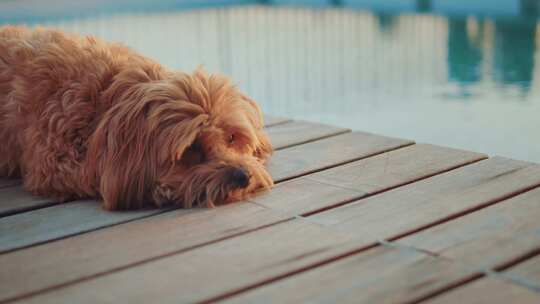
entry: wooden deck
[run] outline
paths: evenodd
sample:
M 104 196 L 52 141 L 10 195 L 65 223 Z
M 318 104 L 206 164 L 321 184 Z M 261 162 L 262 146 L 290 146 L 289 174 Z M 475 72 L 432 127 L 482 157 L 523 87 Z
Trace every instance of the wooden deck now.
M 0 179 L 0 303 L 178 303 L 189 302 L 272 303 L 540 303 L 540 165 L 514 160 L 397 139 L 307 122 L 267 117 L 267 129 L 277 150 L 268 167 L 276 182 L 275 188 L 248 201 L 219 208 L 187 210 L 158 209 L 114 213 L 102 211 L 98 202 L 83 201 L 64 204 L 32 196 L 23 191 L 19 181 Z

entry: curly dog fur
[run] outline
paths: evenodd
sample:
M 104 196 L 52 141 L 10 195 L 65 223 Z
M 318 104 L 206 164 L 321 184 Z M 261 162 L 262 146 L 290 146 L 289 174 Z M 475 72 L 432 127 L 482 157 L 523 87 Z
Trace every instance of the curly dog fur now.
M 169 70 L 121 45 L 107 43 L 92 37 L 83 37 L 43 28 L 32 30 L 21 27 L 8 26 L 0 28 L 0 150 L 0 176 L 23 177 L 25 190 L 62 201 L 84 198 L 102 198 L 107 210 L 139 208 L 149 203 L 154 205 L 175 204 L 185 207 L 208 206 L 240 200 L 257 189 L 271 187 L 273 181 L 263 165 L 272 152 L 272 148 L 264 131 L 261 111 L 254 101 L 242 93 L 224 76 L 207 74 L 201 68 L 190 74 Z

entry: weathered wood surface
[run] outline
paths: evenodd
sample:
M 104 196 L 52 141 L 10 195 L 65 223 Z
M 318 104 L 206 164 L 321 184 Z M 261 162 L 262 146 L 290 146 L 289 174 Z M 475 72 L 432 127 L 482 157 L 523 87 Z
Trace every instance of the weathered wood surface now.
M 401 239 L 396 242 L 409 246 L 432 252 L 439 255 L 459 261 L 478 268 L 494 268 L 508 261 L 519 257 L 540 247 L 540 187 L 489 207 Z
M 161 213 L 167 211 L 166 209 L 155 209 L 138 211 L 110 212 L 104 211 L 101 207 L 100 202 L 92 201 L 78 201 L 66 204 L 53 206 L 11 216 L 0 219 L 0 253 L 7 251 L 41 243 L 52 240 L 112 225 Z
M 80 265 L 76 260 L 73 264 L 69 262 L 70 260 L 68 255 L 59 260 L 55 263 L 50 261 L 44 260 L 43 262 L 50 267 L 59 271 L 63 269 L 62 265 L 66 265 L 65 272 L 72 274 L 72 272 L 66 270 L 69 269 L 75 269 L 78 267 L 75 265 Z M 58 243 L 53 243 L 39 246 L 29 251 L 31 252 L 33 251 L 39 254 L 39 256 L 43 256 L 46 254 L 40 254 L 35 250 L 38 248 L 43 248 L 44 252 L 62 252 L 66 249 L 58 248 L 51 248 L 51 245 L 60 244 L 65 244 L 66 248 L 80 248 L 84 245 L 71 244 L 67 243 L 72 239 L 68 239 Z M 508 170 L 515 170 L 516 168 L 516 163 L 524 166 L 526 168 L 529 164 L 518 162 L 511 162 L 515 166 L 501 166 L 499 163 L 499 170 L 494 172 L 493 171 L 491 176 L 494 174 L 502 176 L 500 171 L 504 172 L 508 172 Z M 42 282 L 45 282 L 45 286 L 50 286 L 50 278 L 53 277 L 56 279 L 59 279 L 62 283 L 58 282 L 59 285 L 66 282 L 61 280 L 66 279 L 66 278 L 58 275 L 50 276 L 50 272 L 44 271 L 36 271 L 39 273 L 47 273 L 46 279 L 42 279 Z M 20 267 L 17 268 L 18 273 L 22 274 L 21 280 L 27 282 L 29 277 L 28 273 L 32 273 L 36 270 L 32 266 L 36 265 L 30 265 L 30 270 L 27 272 L 21 271 Z M 17 262 L 16 260 L 5 260 L 5 265 L 24 265 L 25 263 L 21 260 Z M 96 248 L 102 248 L 107 245 L 100 246 L 94 241 L 82 241 L 78 244 L 90 244 L 97 245 Z M 15 284 L 15 286 L 6 286 L 6 293 L 12 290 L 16 290 L 16 286 L 25 286 L 20 284 Z M 128 237 L 123 237 L 119 236 L 113 237 L 109 236 L 109 242 L 112 243 L 111 239 L 112 240 L 117 239 L 131 239 Z M 113 260 L 116 256 L 120 256 L 124 257 L 128 254 L 120 252 L 120 254 L 112 255 Z M 93 259 L 95 260 L 89 259 L 92 261 L 101 265 L 103 261 L 99 259 Z M 5 256 L 5 257 L 16 256 L 21 252 L 15 252 Z M 94 269 L 95 265 L 90 263 L 91 267 L 87 267 L 86 270 L 90 269 Z M 31 258 L 27 257 L 23 260 L 30 261 L 36 258 L 29 257 Z M 41 286 L 32 280 L 32 286 Z M 468 166 L 457 170 L 464 170 L 470 168 L 470 166 Z M 498 161 L 503 161 L 504 164 L 508 161 L 500 158 Z M 77 237 L 73 239 L 78 239 L 86 235 L 82 235 Z M 88 256 L 83 256 L 84 260 L 88 260 Z M 113 228 L 111 228 L 103 231 L 104 234 L 106 232 Z M 475 172 L 469 172 L 464 176 L 466 176 Z M 359 243 L 359 245 L 364 245 L 368 243 Z M 10 281 L 18 282 L 12 278 Z M 158 246 L 145 246 L 148 247 L 160 247 Z M 139 224 L 137 223 L 130 223 L 126 225 L 134 224 Z M 120 247 L 125 247 L 120 243 L 119 243 Z M 126 252 L 132 252 L 135 250 L 129 250 Z M 27 252 L 27 250 L 22 250 L 23 253 Z M 81 276 L 85 278 L 86 273 Z M 75 280 L 77 278 L 71 278 L 71 280 Z M 184 227 L 187 225 L 182 225 L 180 227 Z M 157 234 L 148 234 L 154 236 Z M 137 243 L 137 239 L 135 239 L 134 242 Z M 107 254 L 106 256 L 111 256 L 111 254 Z M 517 168 L 521 168 L 518 164 Z M 122 225 L 117 227 L 123 227 L 124 225 Z M 128 229 L 131 233 L 132 229 Z M 68 277 L 67 281 L 69 282 L 70 280 Z M 105 266 L 111 266 L 109 265 L 105 264 Z M 54 287 L 54 280 L 52 285 Z M 26 292 L 28 290 L 22 289 Z M 149 221 L 154 219 L 150 218 Z M 367 227 L 364 229 L 369 230 Z M 118 251 L 118 248 L 114 249 Z M 120 259 L 119 257 L 115 259 Z M 126 248 L 130 248 L 129 246 Z M 4 292 L 1 293 L 4 294 Z
M 444 259 L 436 258 L 416 251 L 381 247 L 376 248 L 341 259 L 337 261 L 267 285 L 227 299 L 224 303 L 375 303 L 407 303 L 424 297 L 471 276 L 471 271 L 459 265 Z
M 358 161 L 319 172 L 279 184 L 271 191 L 250 200 L 272 209 L 276 209 L 297 215 L 304 214 L 341 204 L 350 200 L 357 199 L 422 179 L 439 173 L 475 162 L 485 158 L 482 154 L 424 144 L 417 144 L 367 158 Z
M 401 220 L 397 226 L 392 223 L 399 220 L 390 213 L 386 218 L 376 213 L 377 220 L 361 221 L 361 227 L 352 227 L 348 230 L 338 229 L 343 236 L 348 235 L 354 239 L 354 247 L 358 248 L 374 243 L 376 239 L 401 234 L 422 224 L 427 220 L 428 223 L 455 213 L 457 208 L 468 207 L 503 197 L 536 183 L 540 175 L 537 167 L 527 163 L 498 158 L 478 162 L 426 180 L 441 179 L 434 182 L 425 183 L 422 181 L 360 201 L 365 204 L 372 199 L 378 199 L 372 204 L 382 206 L 396 202 L 402 202 L 407 205 L 417 202 L 425 202 L 421 198 L 428 199 L 430 203 L 443 202 L 446 209 L 438 208 L 433 212 L 421 217 L 410 215 L 410 211 L 405 214 L 410 221 Z M 114 284 L 127 280 L 126 273 L 136 281 L 139 276 L 151 281 L 163 281 L 168 274 L 173 277 L 182 276 L 193 278 L 192 273 L 178 265 L 185 255 L 190 256 L 182 261 L 197 269 L 198 277 L 213 278 L 216 268 L 204 268 L 201 261 L 196 258 L 202 256 L 208 260 L 216 261 L 220 264 L 235 264 L 236 259 L 247 261 L 252 260 L 256 264 L 266 262 L 267 249 L 263 250 L 251 250 L 248 243 L 244 245 L 243 240 L 248 239 L 253 234 L 248 234 L 243 236 L 195 249 L 145 264 L 139 267 L 133 267 L 123 271 L 101 276 L 89 281 L 59 290 L 57 294 L 45 294 L 45 298 L 39 300 L 54 299 L 58 296 L 66 294 L 69 301 L 79 301 L 78 296 L 87 289 L 101 288 L 114 285 L 118 287 L 113 293 L 117 295 L 122 292 L 122 297 L 129 297 L 127 286 L 122 287 Z M 283 273 L 284 269 L 271 268 L 277 272 L 268 273 L 266 277 L 259 277 L 260 273 L 248 267 L 249 271 L 231 279 L 233 285 L 211 281 L 205 281 L 208 285 L 216 285 L 215 289 L 205 289 L 205 294 L 196 288 L 205 282 L 195 280 L 199 284 L 183 286 L 184 288 L 172 288 L 159 289 L 164 293 L 174 293 L 174 297 L 181 297 L 187 294 L 195 297 L 181 298 L 187 301 L 203 299 L 207 297 L 212 297 L 267 280 L 287 273 Z M 275 242 L 273 235 L 275 230 L 281 231 L 286 224 L 278 224 L 253 233 L 258 235 L 263 249 L 264 240 Z M 232 255 L 215 260 L 219 257 L 208 257 L 212 253 L 231 251 L 230 247 L 222 248 L 226 242 L 235 243 L 237 247 L 245 249 L 244 255 L 237 252 Z M 300 254 L 293 251 L 289 252 L 285 250 L 281 251 L 276 247 L 271 250 L 280 260 L 295 261 L 294 257 Z M 137 293 L 137 297 L 144 301 L 157 295 L 152 294 L 155 290 L 142 290 Z M 318 221 L 326 215 L 332 213 L 341 208 L 337 208 L 311 217 L 309 221 Z M 68 258 L 53 267 L 61 272 Z M 405 212 L 405 207 L 394 206 L 397 211 Z M 396 196 L 393 192 L 406 191 L 404 195 Z M 290 272 L 300 268 L 293 265 L 287 270 Z M 312 257 L 311 251 L 307 250 L 302 254 Z M 345 253 L 345 251 L 334 251 L 334 256 Z M 11 290 L 17 286 L 6 286 L 6 292 Z M 6 265 L 21 264 L 10 260 Z M 417 208 L 412 207 L 414 211 L 425 210 L 427 208 Z M 309 236 L 306 235 L 302 242 L 309 242 Z M 162 273 L 163 269 L 170 269 L 168 273 Z M 74 264 L 64 269 L 75 268 Z M 116 254 L 120 256 L 125 256 L 129 250 L 123 254 Z M 230 270 L 222 270 L 226 273 L 231 274 Z M 313 262 L 321 262 L 314 257 Z M 162 265 L 170 261 L 168 267 Z M 391 230 L 382 227 L 391 226 Z M 102 296 L 114 296 L 106 293 Z M 397 212 L 391 207 L 390 212 Z M 45 262 L 50 266 L 55 263 Z M 55 279 L 63 276 L 54 275 Z M 514 178 L 520 182 L 512 182 Z M 383 198 L 389 194 L 391 198 Z M 331 249 L 338 250 L 338 246 Z M 52 244 L 47 244 L 34 249 Z M 24 275 L 26 281 L 28 276 Z M 113 239 L 122 239 L 118 237 Z
M 56 204 L 58 204 L 53 200 L 46 198 L 35 196 L 27 192 L 20 186 L 13 186 L 0 189 L 0 217 L 9 215 L 30 210 L 37 208 L 40 208 Z
M 491 158 L 424 180 L 376 195 L 363 200 L 311 216 L 310 220 L 321 224 L 343 233 L 354 235 L 365 240 L 390 239 L 409 233 L 438 222 L 470 211 L 492 202 L 523 191 L 540 184 L 540 166 L 534 165 L 524 162 L 501 158 Z
M 504 271 L 504 274 L 523 282 L 525 284 L 540 293 L 540 255 L 537 255 Z M 540 228 L 537 228 L 535 232 L 539 235 Z M 537 203 L 537 209 L 540 204 L 540 199 Z M 540 221 L 540 217 L 537 217 L 537 220 Z M 540 247 L 537 242 L 537 248 L 540 248 Z M 520 237 L 520 235 L 517 236 Z
M 280 181 L 303 175 L 367 157 L 413 144 L 412 141 L 387 137 L 361 132 L 352 132 L 327 138 L 293 147 L 283 150 L 276 151 L 268 163 L 268 167 L 275 181 Z
M 267 132 L 271 139 L 273 147 L 277 150 L 296 145 L 335 135 L 337 135 L 351 131 L 348 129 L 313 123 L 301 121 L 294 121 L 287 123 L 279 124 L 267 129 Z M 291 134 L 295 134 L 297 136 L 291 136 Z
M 165 256 L 253 230 L 269 224 L 275 223 L 288 219 L 288 217 L 250 203 L 239 203 L 218 208 L 206 209 L 177 210 L 160 215 L 96 231 L 22 250 L 0 255 L 0 293 L 0 301 L 89 277 L 115 269 L 121 269 L 147 260 Z
M 297 270 L 356 248 L 357 244 L 349 237 L 334 233 L 317 225 L 298 220 L 290 221 L 255 231 L 237 238 L 233 238 L 136 266 L 76 284 L 58 288 L 49 292 L 30 298 L 21 303 L 149 303 L 159 299 L 159 303 L 178 303 L 193 302 L 207 299 L 225 292 L 263 281 L 291 271 Z M 70 269 L 62 267 L 48 274 L 45 280 L 70 273 Z M 2 286 L 2 293 L 9 292 L 9 288 Z M 141 246 L 140 250 L 153 250 L 146 246 Z M 33 285 L 27 281 L 22 281 L 28 287 Z M 17 268 L 11 266 L 15 272 Z
M 514 303 L 519 304 L 536 304 L 540 303 L 540 293 L 536 293 L 528 289 L 499 279 L 489 278 L 483 278 L 455 289 L 423 302 L 427 304 L 454 304 L 458 303 L 463 304 L 510 304 Z
M 120 213 L 103 212 L 97 202 L 80 202 L 51 206 L 55 202 L 39 201 L 35 210 L 28 206 L 3 213 L 0 225 L 0 302 L 12 300 L 36 303 L 145 303 L 149 302 L 172 303 L 223 299 L 232 302 L 268 302 L 411 303 L 419 300 L 436 303 L 471 302 L 481 299 L 495 303 L 518 299 L 524 303 L 537 300 L 540 289 L 540 258 L 530 255 L 540 249 L 539 228 L 535 222 L 540 216 L 540 165 L 500 158 L 485 159 L 485 155 L 402 140 L 322 125 L 267 117 L 267 130 L 277 150 L 268 167 L 277 184 L 272 191 L 259 194 L 244 202 L 213 209 L 169 210 L 162 209 Z M 16 180 L 0 181 L 0 200 L 4 193 L 10 193 L 27 203 L 40 198 L 27 198 Z M 501 266 L 525 258 L 529 259 L 503 271 Z M 485 268 L 501 272 L 479 279 Z M 474 296 L 479 293 L 492 293 L 489 297 Z
M 441 172 L 446 171 L 487 158 L 487 155 L 426 144 L 417 144 L 359 161 L 316 173 L 309 176 L 310 179 L 324 183 L 339 186 L 343 188 L 352 189 L 368 194 L 376 193 L 389 188 L 401 185 L 405 182 L 417 180 Z

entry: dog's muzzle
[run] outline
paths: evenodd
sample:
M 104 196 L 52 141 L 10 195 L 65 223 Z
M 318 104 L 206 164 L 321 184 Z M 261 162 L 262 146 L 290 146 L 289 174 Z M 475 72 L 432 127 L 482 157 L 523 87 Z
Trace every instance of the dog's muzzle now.
M 242 188 L 246 188 L 249 184 L 250 178 L 249 173 L 245 170 L 241 168 L 230 168 L 228 174 L 228 179 L 229 177 L 231 187 L 235 189 Z

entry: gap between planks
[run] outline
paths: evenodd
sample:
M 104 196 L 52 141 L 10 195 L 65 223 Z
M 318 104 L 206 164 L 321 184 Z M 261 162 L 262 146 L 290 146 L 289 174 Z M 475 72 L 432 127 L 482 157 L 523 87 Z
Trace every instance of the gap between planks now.
M 540 303 L 540 294 L 531 290 L 503 279 L 490 276 L 488 276 L 454 289 L 450 292 L 442 294 L 433 298 L 429 299 L 423 303 L 438 304 L 448 304 L 461 303 L 466 299 L 466 303 L 475 304 L 483 304 L 487 303 L 496 304 L 518 303 L 523 304 L 536 304 Z
M 464 210 L 456 213 L 449 216 L 417 228 L 403 233 L 394 237 L 387 239 L 390 241 L 394 241 L 430 228 L 462 217 L 467 215 L 481 210 L 505 201 L 512 198 L 528 192 L 535 189 L 540 187 L 540 183 L 509 193 L 498 198 L 493 199 L 485 203 Z
M 485 156 L 487 157 L 477 159 L 461 164 L 456 165 L 444 170 L 437 172 L 409 181 L 374 192 L 370 194 L 360 197 L 354 198 L 326 207 L 305 213 L 300 215 L 303 217 L 307 217 L 339 207 L 352 203 L 356 202 L 360 200 L 369 198 L 373 196 L 405 186 L 439 175 L 473 164 L 480 161 L 486 160 L 489 157 Z M 347 190 L 353 190 L 352 188 Z
M 508 284 L 515 285 L 537 293 L 540 292 L 540 289 L 526 281 L 524 281 L 520 278 L 514 278 L 503 273 L 493 272 L 494 271 L 485 270 L 485 271 L 477 273 L 468 277 L 465 277 L 461 280 L 454 282 L 439 289 L 429 293 L 419 298 L 409 301 L 403 302 L 403 304 L 418 304 L 430 301 L 438 297 L 446 294 L 450 294 L 456 291 L 460 288 L 465 287 L 474 282 L 478 282 L 484 279 L 491 278 L 498 280 L 502 280 Z
M 382 154 L 393 151 L 408 147 L 417 144 L 413 142 L 408 143 L 404 143 L 396 147 L 387 149 L 388 150 L 373 153 L 363 156 L 354 158 L 344 161 L 337 163 L 331 165 L 323 166 L 319 168 L 307 171 L 301 174 L 293 175 L 289 177 L 284 178 L 280 178 L 279 181 L 280 182 L 288 181 L 302 176 L 311 174 L 319 172 L 344 165 L 364 159 Z
M 122 224 L 125 224 L 139 220 L 142 220 L 176 210 L 178 210 L 174 208 L 160 208 L 146 214 L 141 214 L 141 216 L 132 218 L 125 219 L 119 222 L 114 222 L 110 223 L 88 230 L 84 230 L 75 232 L 71 232 L 68 234 L 53 238 L 45 239 L 33 242 L 31 244 L 19 246 L 4 250 L 0 248 L 0 255 L 7 254 L 20 250 L 27 249 L 32 247 L 37 246 L 51 242 L 61 240 L 66 238 L 73 237 L 94 231 L 111 227 Z M 42 208 L 35 209 L 31 212 L 42 209 L 49 207 L 44 207 Z M 90 203 L 92 204 L 96 202 L 91 201 L 86 203 Z
M 305 272 L 331 263 L 363 252 L 380 246 L 381 245 L 377 243 L 362 246 L 361 247 L 321 261 L 303 267 L 290 272 L 273 277 L 256 283 L 251 285 L 248 285 L 208 299 L 197 302 L 201 304 L 206 304 L 213 303 L 228 299 L 243 293 L 271 283 L 279 281 Z
M 431 299 L 448 292 L 455 289 L 473 282 L 479 279 L 486 277 L 486 275 L 482 273 L 478 273 L 478 274 L 463 278 L 462 280 L 457 281 L 452 284 L 448 285 L 444 288 L 439 289 L 427 294 L 424 296 L 414 300 L 406 302 L 403 302 L 403 304 L 415 304 L 423 302 Z

